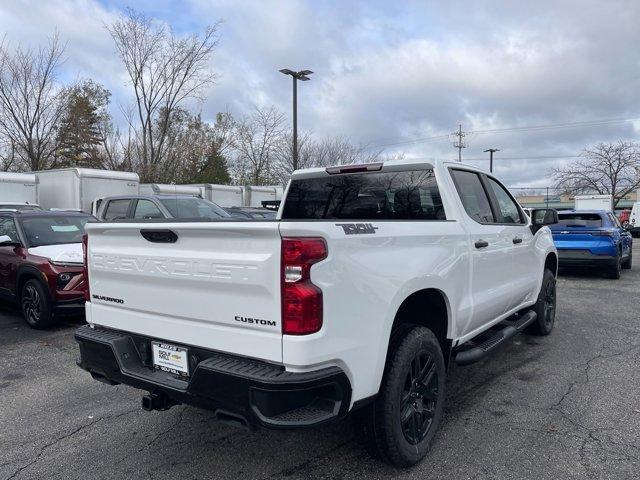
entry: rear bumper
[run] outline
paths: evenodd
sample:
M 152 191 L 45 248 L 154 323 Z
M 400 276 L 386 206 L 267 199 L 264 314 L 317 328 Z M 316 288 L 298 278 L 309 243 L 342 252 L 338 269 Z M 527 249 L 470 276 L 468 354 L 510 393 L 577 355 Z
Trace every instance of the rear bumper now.
M 559 266 L 592 266 L 597 267 L 614 265 L 616 261 L 616 257 L 612 255 L 594 255 L 590 250 L 582 249 L 558 249 Z
M 98 380 L 113 384 L 124 384 L 150 392 L 154 398 L 161 398 L 163 406 L 179 403 L 188 404 L 214 411 L 218 418 L 251 427 L 261 427 L 286 429 L 312 427 L 329 422 L 345 415 L 350 405 L 351 386 L 345 373 L 336 366 L 310 372 L 298 373 L 286 372 L 283 367 L 245 358 L 223 354 L 195 347 L 179 345 L 189 349 L 189 361 L 190 377 L 185 379 L 169 373 L 153 369 L 151 355 L 151 338 L 118 331 L 85 325 L 76 331 L 75 338 L 80 348 L 79 366 L 88 371 Z

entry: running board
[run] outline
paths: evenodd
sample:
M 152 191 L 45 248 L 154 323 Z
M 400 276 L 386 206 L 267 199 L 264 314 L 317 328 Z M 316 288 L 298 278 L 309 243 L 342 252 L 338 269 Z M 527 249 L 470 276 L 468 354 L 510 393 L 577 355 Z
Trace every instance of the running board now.
M 534 311 L 530 310 L 517 318 L 515 322 L 498 331 L 481 343 L 469 349 L 458 352 L 455 357 L 456 364 L 462 366 L 469 365 L 482 359 L 490 353 L 502 345 L 507 341 L 522 331 L 526 327 L 536 320 L 537 315 Z

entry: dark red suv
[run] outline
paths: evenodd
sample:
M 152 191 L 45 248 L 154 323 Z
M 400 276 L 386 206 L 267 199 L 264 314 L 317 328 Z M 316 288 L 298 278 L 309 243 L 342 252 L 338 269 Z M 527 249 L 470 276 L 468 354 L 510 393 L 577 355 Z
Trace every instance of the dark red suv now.
M 20 304 L 23 315 L 28 324 L 34 328 L 44 328 L 52 324 L 56 313 L 74 313 L 83 311 L 86 284 L 83 272 L 83 260 L 82 239 L 85 224 L 95 218 L 87 214 L 74 212 L 22 211 L 0 211 L 0 298 Z

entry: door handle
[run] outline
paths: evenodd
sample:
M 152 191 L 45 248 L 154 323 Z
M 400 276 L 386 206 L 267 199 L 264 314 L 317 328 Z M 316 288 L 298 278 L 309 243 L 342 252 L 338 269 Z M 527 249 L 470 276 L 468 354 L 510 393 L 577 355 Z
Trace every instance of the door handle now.
M 519 244 L 523 242 L 522 238 L 518 237 L 514 237 L 513 240 L 513 244 Z
M 140 234 L 148 241 L 154 243 L 175 243 L 178 239 L 178 235 L 174 232 L 170 230 L 159 230 L 141 229 Z
M 477 249 L 488 247 L 489 245 L 490 244 L 486 241 L 482 240 L 479 240 L 475 242 L 475 248 L 479 248 Z

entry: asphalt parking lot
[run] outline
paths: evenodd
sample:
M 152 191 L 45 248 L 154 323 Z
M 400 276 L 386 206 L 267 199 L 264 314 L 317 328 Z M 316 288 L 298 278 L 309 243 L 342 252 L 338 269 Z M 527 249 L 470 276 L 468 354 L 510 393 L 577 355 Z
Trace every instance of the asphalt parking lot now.
M 640 264 L 616 281 L 578 271 L 564 272 L 558 283 L 559 306 L 555 331 L 547 338 L 520 336 L 489 359 L 469 367 L 452 369 L 448 384 L 449 394 L 446 417 L 429 457 L 411 470 L 397 470 L 370 459 L 354 439 L 349 420 L 317 430 L 298 432 L 249 432 L 217 423 L 208 412 L 180 405 L 166 412 L 143 412 L 140 407 L 141 393 L 125 386 L 110 387 L 97 382 L 75 365 L 77 350 L 72 333 L 82 319 L 68 319 L 58 328 L 47 331 L 31 331 L 15 311 L 0 307 L 0 479 L 133 479 L 296 478 L 565 479 L 583 478 L 616 479 L 640 478 Z M 640 241 L 636 241 L 635 257 L 640 263 Z

